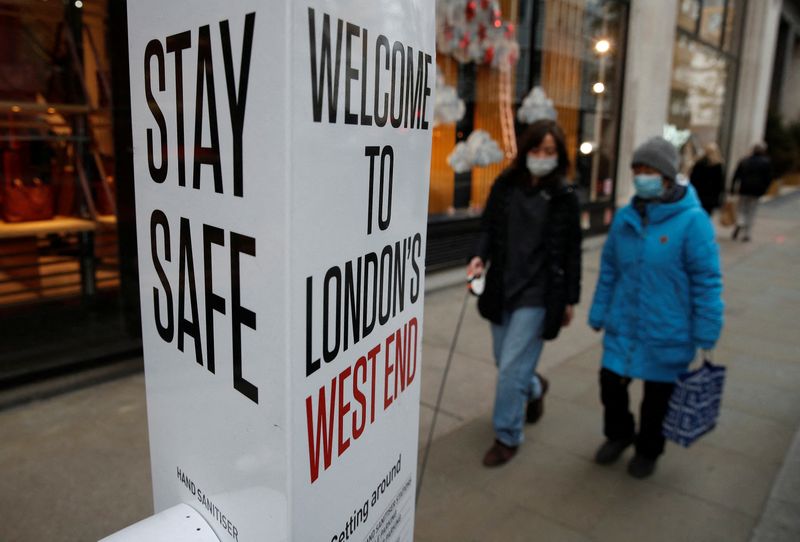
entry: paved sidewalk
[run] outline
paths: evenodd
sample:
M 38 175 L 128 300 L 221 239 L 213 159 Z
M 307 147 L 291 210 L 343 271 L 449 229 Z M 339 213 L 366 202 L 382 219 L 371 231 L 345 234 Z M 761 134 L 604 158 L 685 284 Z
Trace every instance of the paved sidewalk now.
M 479 461 L 493 439 L 490 419 L 495 371 L 491 355 L 488 325 L 477 317 L 472 300 L 462 329 L 445 394 L 418 509 L 416 535 L 418 541 L 463 540 L 666 540 L 751 540 L 767 541 L 800 541 L 800 441 L 787 459 L 787 452 L 800 424 L 800 198 L 797 193 L 761 206 L 752 243 L 732 243 L 727 229 L 719 232 L 724 268 L 725 327 L 715 358 L 729 368 L 719 427 L 688 450 L 669 444 L 655 474 L 647 481 L 632 480 L 624 470 L 631 450 L 613 467 L 595 466 L 591 457 L 602 440 L 598 379 L 602 337 L 586 327 L 586 312 L 596 283 L 600 250 L 588 248 L 584 258 L 583 296 L 573 325 L 555 342 L 546 345 L 540 367 L 551 382 L 543 420 L 526 430 L 526 442 L 511 463 L 497 469 L 485 469 Z M 464 290 L 456 287 L 429 294 L 426 298 L 421 446 L 426 433 Z M 632 405 L 639 404 L 641 385 L 632 386 Z
M 729 368 L 719 427 L 687 451 L 670 444 L 653 477 L 645 481 L 632 480 L 625 472 L 625 458 L 612 467 L 597 467 L 590 459 L 602 440 L 597 378 L 602 339 L 585 325 L 586 311 L 596 281 L 600 243 L 593 239 L 586 245 L 583 299 L 574 322 L 557 341 L 546 346 L 540 368 L 552 383 L 543 420 L 526 430 L 526 442 L 512 462 L 498 469 L 484 469 L 479 461 L 492 440 L 490 419 L 496 373 L 493 363 L 488 325 L 479 318 L 471 298 L 446 389 L 417 513 L 415 539 L 419 541 L 721 540 L 800 541 L 800 376 L 800 195 L 791 195 L 761 206 L 753 243 L 731 243 L 726 230 L 719 233 L 724 262 L 726 324 L 716 357 Z M 0 542 L 95 540 L 153 513 L 143 374 L 121 375 L 99 385 L 102 374 L 90 380 L 90 386 L 0 411 L 0 511 Z M 428 281 L 441 287 L 426 296 L 420 446 L 424 444 L 464 290 L 462 286 L 442 287 L 441 275 Z M 640 386 L 633 386 L 633 400 L 638 402 Z

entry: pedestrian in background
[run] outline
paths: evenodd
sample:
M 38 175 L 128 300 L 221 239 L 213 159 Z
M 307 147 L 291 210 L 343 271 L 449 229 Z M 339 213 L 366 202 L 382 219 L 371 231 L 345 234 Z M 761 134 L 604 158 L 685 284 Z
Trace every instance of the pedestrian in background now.
M 738 195 L 737 222 L 732 234 L 732 239 L 736 240 L 740 233 L 744 242 L 750 241 L 752 229 L 759 200 L 767 191 L 772 181 L 772 170 L 770 160 L 767 154 L 767 147 L 765 143 L 757 143 L 753 148 L 751 155 L 740 161 L 734 173 L 731 189 L 731 194 Z
M 713 209 L 720 207 L 722 196 L 724 192 L 724 167 L 721 154 L 715 142 L 705 144 L 703 155 L 692 168 L 690 175 L 690 180 L 698 195 L 701 205 L 710 217 L 713 213 Z
M 524 422 L 536 422 L 543 412 L 543 398 L 548 386 L 548 382 L 535 371 L 545 340 L 555 338 L 562 325 L 568 325 L 573 317 L 573 305 L 579 301 L 581 268 L 581 235 L 578 198 L 564 178 L 569 165 L 563 130 L 552 120 L 538 120 L 529 126 L 520 139 L 518 154 L 511 166 L 499 176 L 492 187 L 482 219 L 482 230 L 467 269 L 468 277 L 475 277 L 487 272 L 485 289 L 478 302 L 480 314 L 490 321 L 498 376 L 492 422 L 496 440 L 482 460 L 486 467 L 501 466 L 512 458 L 523 440 Z
M 635 454 L 628 466 L 628 473 L 637 478 L 647 477 L 654 471 L 657 458 L 663 453 L 665 440 L 662 434 L 662 425 L 677 376 L 686 370 L 696 355 L 696 349 L 713 349 L 722 327 L 721 275 L 718 248 L 710 219 L 702 210 L 694 188 L 675 183 L 680 158 L 672 144 L 658 136 L 647 141 L 635 150 L 632 162 L 635 192 L 632 202 L 616 214 L 602 252 L 601 269 L 589 317 L 589 325 L 597 331 L 604 330 L 602 368 L 600 374 L 601 399 L 604 409 L 604 433 L 607 439 L 596 452 L 595 461 L 602 465 L 614 463 L 629 445 L 635 444 Z M 644 380 L 644 394 L 640 409 L 639 430 L 635 432 L 634 418 L 629 409 L 628 387 L 633 378 Z

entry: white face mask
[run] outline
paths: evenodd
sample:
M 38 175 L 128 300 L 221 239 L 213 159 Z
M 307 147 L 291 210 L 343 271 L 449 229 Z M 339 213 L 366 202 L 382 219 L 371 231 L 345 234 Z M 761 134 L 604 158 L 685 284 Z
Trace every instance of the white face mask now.
M 545 176 L 552 172 L 558 165 L 558 157 L 539 158 L 529 155 L 528 154 L 526 162 L 527 168 L 534 177 L 540 178 Z

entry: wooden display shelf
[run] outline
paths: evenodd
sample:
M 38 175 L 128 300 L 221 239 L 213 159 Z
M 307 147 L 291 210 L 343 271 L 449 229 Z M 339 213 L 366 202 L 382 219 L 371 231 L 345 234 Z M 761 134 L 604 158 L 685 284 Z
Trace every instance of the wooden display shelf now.
M 111 226 L 117 226 L 117 219 L 116 215 L 98 215 L 96 218 L 96 224 L 106 227 Z
M 32 237 L 52 234 L 94 231 L 98 227 L 94 221 L 72 217 L 57 216 L 52 219 L 45 220 L 14 223 L 8 223 L 0 220 L 0 239 L 4 239 L 24 237 Z
M 9 303 L 30 301 L 56 296 L 80 294 L 85 297 L 95 296 L 99 281 L 106 282 L 118 279 L 103 272 L 98 273 L 96 262 L 98 250 L 95 246 L 95 233 L 100 229 L 108 230 L 113 222 L 109 217 L 99 217 L 98 221 L 72 217 L 58 216 L 48 220 L 11 223 L 0 221 L 0 284 L 0 305 Z M 37 252 L 37 239 L 50 234 L 78 234 L 78 253 L 66 261 L 59 260 L 57 265 Z M 47 273 L 42 272 L 43 267 L 47 267 Z M 14 282 L 18 283 L 16 289 L 12 286 Z

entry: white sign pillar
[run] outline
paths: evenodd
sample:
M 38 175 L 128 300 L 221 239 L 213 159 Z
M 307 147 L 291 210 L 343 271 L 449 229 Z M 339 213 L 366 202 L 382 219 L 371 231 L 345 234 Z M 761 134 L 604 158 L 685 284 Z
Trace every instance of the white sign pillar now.
M 181 1 L 129 1 L 129 42 L 137 224 L 148 413 L 156 513 L 184 502 L 200 513 L 221 541 L 306 540 L 411 540 L 413 536 L 422 340 L 422 318 L 429 167 L 435 80 L 434 3 L 427 0 Z

